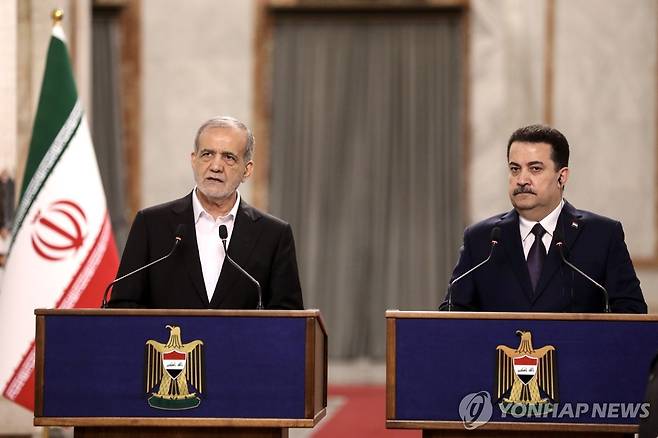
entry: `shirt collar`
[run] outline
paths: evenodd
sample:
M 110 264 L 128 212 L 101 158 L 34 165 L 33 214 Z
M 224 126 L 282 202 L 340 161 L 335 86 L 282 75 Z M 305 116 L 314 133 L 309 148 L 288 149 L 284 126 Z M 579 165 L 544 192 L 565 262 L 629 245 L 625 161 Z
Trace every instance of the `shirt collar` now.
M 563 198 L 562 198 L 559 204 L 555 209 L 539 222 L 549 235 L 552 237 L 558 221 L 560 214 L 565 202 Z M 531 232 L 533 227 L 537 222 L 526 219 L 519 215 L 519 222 L 520 234 L 523 242 Z
M 197 223 L 202 215 L 205 215 L 214 222 L 215 220 L 204 208 L 198 198 L 197 193 L 198 188 L 195 186 L 193 193 L 192 199 L 194 219 L 195 223 Z M 217 219 L 225 219 L 230 217 L 235 218 L 241 201 L 241 196 L 238 190 L 236 190 L 237 195 L 236 200 L 233 206 L 227 215 Z

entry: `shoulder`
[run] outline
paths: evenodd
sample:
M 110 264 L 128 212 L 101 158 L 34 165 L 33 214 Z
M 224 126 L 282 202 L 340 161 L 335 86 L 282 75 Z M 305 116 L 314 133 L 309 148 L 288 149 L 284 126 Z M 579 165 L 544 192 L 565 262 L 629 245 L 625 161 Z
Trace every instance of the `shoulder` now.
M 250 205 L 242 199 L 238 211 L 238 216 L 243 216 L 249 218 L 253 223 L 258 225 L 276 229 L 283 229 L 290 228 L 290 225 L 285 221 L 277 217 L 262 211 Z
M 497 214 L 469 226 L 465 229 L 464 234 L 467 237 L 471 237 L 480 238 L 481 236 L 485 239 L 489 239 L 493 228 L 495 227 L 511 221 L 517 221 L 517 216 L 514 210 Z
M 580 224 L 590 226 L 594 228 L 609 229 L 621 227 L 621 221 L 586 210 L 577 209 L 570 204 L 566 202 L 562 213 L 566 215 L 568 220 L 570 220 L 577 226 Z
M 142 215 L 147 217 L 156 216 L 169 213 L 173 211 L 174 212 L 180 213 L 192 208 L 191 193 L 181 198 L 145 208 L 139 211 L 137 215 Z

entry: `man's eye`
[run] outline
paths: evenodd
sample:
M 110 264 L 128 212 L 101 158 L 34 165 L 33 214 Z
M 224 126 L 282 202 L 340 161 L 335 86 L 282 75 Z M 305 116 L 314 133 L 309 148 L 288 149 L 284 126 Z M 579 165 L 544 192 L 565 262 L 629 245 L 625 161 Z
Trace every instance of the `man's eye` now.
M 533 166 L 532 168 L 531 166 L 531 171 L 534 172 L 539 172 L 543 169 L 541 167 L 537 166 Z

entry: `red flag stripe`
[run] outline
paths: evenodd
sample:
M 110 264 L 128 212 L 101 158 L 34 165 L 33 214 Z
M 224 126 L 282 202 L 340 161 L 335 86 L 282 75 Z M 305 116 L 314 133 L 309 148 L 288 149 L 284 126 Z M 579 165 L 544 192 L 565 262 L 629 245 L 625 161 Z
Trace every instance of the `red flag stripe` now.
M 186 358 L 186 354 L 176 351 L 171 351 L 173 352 L 165 353 L 163 356 L 165 360 L 182 360 Z
M 522 356 L 524 357 L 515 358 L 514 360 L 514 364 L 517 365 L 537 365 L 538 361 L 538 359 L 527 356 Z

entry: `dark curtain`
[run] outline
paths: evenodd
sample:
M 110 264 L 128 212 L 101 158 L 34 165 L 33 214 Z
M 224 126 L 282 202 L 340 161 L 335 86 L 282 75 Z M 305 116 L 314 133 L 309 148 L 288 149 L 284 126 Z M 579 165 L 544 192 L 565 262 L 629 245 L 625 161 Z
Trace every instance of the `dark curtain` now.
M 360 357 L 383 358 L 385 351 L 385 309 L 434 310 L 442 300 L 463 232 L 462 221 L 463 44 L 460 15 L 448 12 L 425 15 L 332 15 L 278 14 L 275 19 L 270 174 L 270 211 L 292 223 L 295 234 L 306 308 L 320 308 L 329 328 L 331 357 L 347 358 Z

